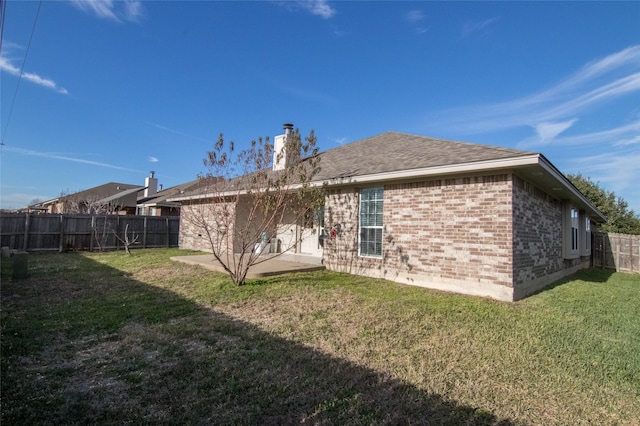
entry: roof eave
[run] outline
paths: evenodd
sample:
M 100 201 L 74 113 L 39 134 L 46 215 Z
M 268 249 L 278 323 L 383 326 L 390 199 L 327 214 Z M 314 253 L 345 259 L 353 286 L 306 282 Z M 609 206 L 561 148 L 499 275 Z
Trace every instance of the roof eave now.
M 531 153 L 505 158 L 462 163 L 406 170 L 394 171 L 354 176 L 343 176 L 310 182 L 308 186 L 315 187 L 324 185 L 333 186 L 338 186 L 360 184 L 372 184 L 378 182 L 385 182 L 421 178 L 432 176 L 442 176 L 473 172 L 473 173 L 505 170 L 516 170 L 533 166 L 540 167 L 550 175 L 553 180 L 561 186 L 569 195 L 567 196 L 563 194 L 561 198 L 568 198 L 584 207 L 601 222 L 605 222 L 606 218 L 566 177 L 541 154 L 537 153 Z M 220 193 L 211 192 L 200 194 L 169 198 L 167 201 L 179 202 L 184 201 L 192 201 L 238 195 L 245 191 L 227 191 Z M 300 188 L 300 184 L 290 185 L 288 189 L 294 190 Z M 550 192 L 553 188 L 541 188 Z
M 541 154 L 539 154 L 539 165 L 543 168 L 550 174 L 568 191 L 570 195 L 568 198 L 572 201 L 577 202 L 586 209 L 590 210 L 591 216 L 596 218 L 598 222 L 603 223 L 607 221 L 606 217 L 597 207 L 593 205 L 589 199 L 576 188 L 566 176 L 562 173 L 545 157 Z

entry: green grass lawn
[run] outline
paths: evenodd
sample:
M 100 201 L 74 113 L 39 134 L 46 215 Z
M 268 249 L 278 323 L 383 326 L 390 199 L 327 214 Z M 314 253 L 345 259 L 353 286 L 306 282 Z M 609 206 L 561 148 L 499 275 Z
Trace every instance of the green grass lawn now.
M 243 287 L 234 287 L 226 276 L 193 266 L 171 262 L 168 257 L 186 253 L 174 249 L 135 250 L 130 257 L 121 252 L 29 255 L 29 279 L 12 280 L 10 259 L 2 259 L 1 424 L 31 424 L 364 424 L 545 424 L 639 424 L 640 407 L 640 276 L 588 269 L 538 294 L 513 304 L 410 287 L 385 281 L 328 272 L 301 273 L 250 281 Z

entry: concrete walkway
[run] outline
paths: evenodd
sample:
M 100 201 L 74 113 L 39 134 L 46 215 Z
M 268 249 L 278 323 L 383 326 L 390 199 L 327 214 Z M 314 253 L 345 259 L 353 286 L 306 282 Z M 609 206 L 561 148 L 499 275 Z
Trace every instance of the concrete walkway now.
M 326 269 L 322 262 L 322 258 L 312 256 L 284 254 L 250 267 L 247 278 L 257 278 L 296 272 L 305 272 Z M 173 261 L 198 265 L 214 271 L 226 273 L 218 261 L 214 258 L 212 254 L 205 254 L 203 255 L 179 256 L 174 256 L 170 258 Z

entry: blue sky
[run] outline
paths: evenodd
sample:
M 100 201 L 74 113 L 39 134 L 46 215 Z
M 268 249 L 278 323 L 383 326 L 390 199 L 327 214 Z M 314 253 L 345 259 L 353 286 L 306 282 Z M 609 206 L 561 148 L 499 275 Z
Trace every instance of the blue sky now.
M 389 130 L 541 152 L 565 174 L 581 172 L 622 197 L 640 214 L 640 2 L 446 2 L 284 1 L 228 2 L 180 1 L 7 1 L 0 60 L 0 128 L 2 138 L 0 204 L 2 208 L 23 207 L 35 198 L 45 200 L 112 181 L 141 185 L 151 169 L 165 188 L 194 179 L 203 170 L 202 159 L 220 134 L 242 147 L 256 137 L 282 134 L 282 123 L 291 122 L 305 134 L 314 128 L 322 151 Z

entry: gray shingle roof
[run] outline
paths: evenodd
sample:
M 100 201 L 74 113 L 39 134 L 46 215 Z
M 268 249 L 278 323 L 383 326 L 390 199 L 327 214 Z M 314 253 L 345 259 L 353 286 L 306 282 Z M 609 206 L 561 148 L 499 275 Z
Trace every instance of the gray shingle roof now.
M 369 175 L 373 174 L 451 165 L 509 158 L 533 154 L 532 152 L 471 143 L 459 142 L 394 132 L 388 132 L 325 151 L 319 154 L 321 158 L 320 165 L 321 171 L 315 179 L 324 180 L 340 177 Z
M 210 178 L 205 179 L 197 179 L 170 187 L 158 192 L 155 194 L 145 198 L 138 198 L 138 205 L 145 206 L 166 206 L 179 205 L 170 199 L 178 198 L 185 194 L 189 194 L 198 193 L 205 189 L 210 187 Z
M 333 179 L 346 178 L 390 172 L 395 172 L 492 160 L 497 160 L 529 155 L 534 153 L 525 151 L 485 145 L 439 139 L 396 132 L 387 132 L 318 153 L 320 160 L 320 173 L 314 177 L 313 181 L 329 181 Z M 181 195 L 177 194 L 168 200 L 173 200 L 202 194 L 208 190 L 207 185 L 200 187 L 191 187 Z M 235 179 L 231 179 L 232 187 Z
M 136 188 L 141 189 L 140 185 L 127 184 L 115 182 L 110 182 L 105 184 L 77 192 L 68 194 L 42 203 L 45 205 L 59 202 L 60 198 L 64 198 L 66 196 L 70 196 L 77 200 L 81 200 L 96 201 L 119 194 L 124 191 Z

